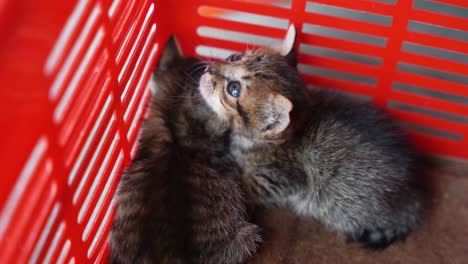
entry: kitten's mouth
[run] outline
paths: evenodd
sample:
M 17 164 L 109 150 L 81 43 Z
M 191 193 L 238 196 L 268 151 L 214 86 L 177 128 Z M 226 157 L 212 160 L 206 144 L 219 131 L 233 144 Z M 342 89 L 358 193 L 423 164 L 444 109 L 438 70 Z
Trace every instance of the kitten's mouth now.
M 205 97 L 212 95 L 214 91 L 214 88 L 212 82 L 212 78 L 210 73 L 206 72 L 201 76 L 199 84 L 199 89 L 202 95 Z
M 207 71 L 200 77 L 199 85 L 198 88 L 202 97 L 209 108 L 215 112 L 220 118 L 225 119 L 226 119 L 226 117 L 224 113 L 223 107 L 218 97 L 215 93 L 215 87 L 216 83 L 213 82 L 213 74 Z

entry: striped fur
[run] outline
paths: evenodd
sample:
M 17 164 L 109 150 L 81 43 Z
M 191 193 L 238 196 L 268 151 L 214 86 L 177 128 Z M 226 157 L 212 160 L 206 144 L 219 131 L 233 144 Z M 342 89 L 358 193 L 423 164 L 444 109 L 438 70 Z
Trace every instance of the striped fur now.
M 219 263 L 234 264 L 243 263 L 253 256 L 261 239 L 258 227 L 248 222 L 244 201 L 244 195 L 238 181 L 240 174 L 239 168 L 228 153 L 229 131 L 223 121 L 213 117 L 213 113 L 200 98 L 196 85 L 200 77 L 202 68 L 199 60 L 188 58 L 168 58 L 163 56 L 162 63 L 155 75 L 155 81 L 158 90 L 150 107 L 150 117 L 144 122 L 139 151 L 133 163 L 125 172 L 121 180 L 115 200 L 117 205 L 117 210 L 110 237 L 111 250 L 110 263 L 195 263 L 204 264 Z M 167 46 L 164 54 L 174 56 L 174 49 Z

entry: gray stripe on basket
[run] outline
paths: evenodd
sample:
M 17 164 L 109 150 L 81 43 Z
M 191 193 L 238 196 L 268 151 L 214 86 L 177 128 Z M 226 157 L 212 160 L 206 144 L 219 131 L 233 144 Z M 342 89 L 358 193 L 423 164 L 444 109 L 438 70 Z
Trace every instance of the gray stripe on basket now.
M 300 44 L 299 49 L 300 52 L 305 54 L 318 55 L 326 57 L 334 58 L 339 59 L 376 66 L 380 66 L 382 62 L 381 58 L 364 55 L 349 52 L 328 48 L 306 44 Z
M 463 140 L 463 136 L 459 134 L 454 133 L 440 130 L 410 123 L 405 122 L 401 121 L 397 121 L 399 122 L 396 122 L 400 127 L 422 133 L 452 140 L 457 141 L 461 141 Z
M 277 1 L 263 2 L 263 3 L 284 8 L 286 8 L 290 9 L 292 6 L 292 0 L 283 0 L 281 1 Z
M 463 18 L 467 18 L 468 16 L 468 8 L 452 5 L 426 0 L 414 0 L 413 4 L 413 8 L 430 11 L 443 14 L 455 16 Z
M 311 13 L 322 14 L 328 15 L 341 18 L 346 18 L 376 24 L 388 26 L 392 24 L 392 17 L 388 16 L 380 15 L 362 11 L 358 11 L 356 10 L 328 5 L 319 3 L 307 2 L 306 7 L 306 11 Z
M 198 55 L 212 58 L 223 59 L 227 58 L 227 57 L 232 54 L 237 52 L 237 51 L 220 48 L 210 46 L 200 45 L 196 47 L 196 52 Z
M 256 0 L 252 1 L 253 0 L 248 1 L 244 0 L 234 0 L 241 3 L 249 2 L 255 4 L 263 5 L 267 5 L 279 7 L 290 9 L 292 6 L 292 0 L 285 0 L 277 1 L 279 0 L 271 1 L 260 1 Z
M 423 45 L 405 41 L 403 44 L 403 50 L 406 51 L 418 54 L 430 56 L 438 58 L 440 58 L 457 62 L 468 64 L 468 54 L 465 54 L 458 52 L 446 50 Z
M 431 77 L 448 81 L 457 82 L 463 84 L 468 84 L 468 76 L 460 74 L 451 73 L 421 66 L 402 62 L 399 62 L 397 68 L 400 71 L 412 73 L 425 76 Z
M 375 0 L 373 1 L 379 2 L 391 4 L 395 4 L 397 0 Z
M 386 38 L 378 37 L 371 35 L 336 29 L 328 27 L 315 25 L 306 23 L 304 23 L 303 28 L 303 32 L 306 33 L 318 35 L 335 38 L 353 41 L 355 42 L 368 44 L 378 46 L 385 47 L 387 42 Z
M 388 107 L 391 108 L 420 114 L 434 117 L 446 120 L 464 124 L 468 124 L 468 116 L 463 116 L 455 114 L 440 111 L 423 107 L 412 105 L 402 103 L 390 100 L 388 103 Z
M 423 88 L 412 85 L 404 84 L 405 83 L 394 82 L 392 85 L 392 89 L 398 91 L 406 92 L 429 97 L 443 100 L 461 104 L 468 105 L 468 97 L 466 97 L 450 94 L 449 93 L 432 90 L 426 89 L 428 88 Z
M 289 25 L 288 19 L 284 19 L 270 16 L 254 14 L 254 13 L 245 12 L 229 9 L 210 7 L 216 10 L 223 11 L 228 11 L 222 15 L 211 15 L 207 16 L 236 22 L 246 23 L 268 27 L 275 28 L 283 29 L 287 29 Z M 202 6 L 198 9 L 198 13 L 201 14 L 201 10 L 209 6 Z
M 329 77 L 327 78 L 339 79 L 358 83 L 370 85 L 375 86 L 376 82 L 376 78 L 349 73 L 333 70 L 328 69 L 314 66 L 311 66 L 303 64 L 298 64 L 298 70 L 302 73 L 315 75 Z
M 244 43 L 265 46 L 269 46 L 274 44 L 281 43 L 281 39 L 278 39 L 257 35 L 222 29 L 205 26 L 201 26 L 197 28 L 197 34 L 200 36 L 213 38 L 218 39 L 231 41 L 240 43 Z
M 430 34 L 430 35 L 434 35 L 463 41 L 468 41 L 468 32 L 460 30 L 444 27 L 436 25 L 414 21 L 410 21 L 408 27 L 408 29 L 413 31 Z

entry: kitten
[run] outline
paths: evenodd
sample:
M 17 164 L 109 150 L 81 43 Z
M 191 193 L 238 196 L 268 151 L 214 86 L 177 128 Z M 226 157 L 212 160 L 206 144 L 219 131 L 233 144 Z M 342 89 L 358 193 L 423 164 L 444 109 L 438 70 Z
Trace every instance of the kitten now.
M 296 61 L 293 49 L 295 37 L 295 27 L 291 26 L 284 41 L 282 49 L 260 49 L 232 55 L 224 62 L 210 63 L 200 80 L 199 88 L 204 99 L 220 118 L 226 120 L 233 130 L 231 151 L 244 171 L 243 180 L 249 194 L 260 204 L 288 206 L 300 215 L 310 216 L 320 220 L 331 228 L 344 234 L 351 240 L 360 242 L 368 248 L 381 249 L 398 240 L 402 240 L 421 223 L 423 207 L 422 194 L 414 183 L 414 154 L 407 139 L 387 115 L 369 105 L 357 103 L 323 92 L 308 91 L 296 68 Z
M 226 150 L 229 134 L 226 124 L 215 116 L 200 97 L 197 86 L 203 64 L 199 60 L 192 58 L 182 58 L 177 52 L 175 40 L 171 39 L 166 46 L 155 74 L 155 82 L 159 88 L 153 99 L 149 116 L 143 125 L 139 150 L 133 162 L 122 177 L 115 200 L 117 205 L 116 214 L 110 236 L 111 251 L 110 258 L 112 263 L 198 263 L 202 264 L 235 263 L 243 263 L 253 255 L 260 240 L 259 231 L 256 226 L 247 222 L 246 210 L 243 201 L 243 192 L 234 176 L 240 172 Z

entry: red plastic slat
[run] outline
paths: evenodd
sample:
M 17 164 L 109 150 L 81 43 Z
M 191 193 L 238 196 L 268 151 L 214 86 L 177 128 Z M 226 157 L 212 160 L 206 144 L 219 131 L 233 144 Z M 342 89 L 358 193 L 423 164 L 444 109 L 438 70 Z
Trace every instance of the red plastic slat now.
M 468 2 L 465 0 L 433 0 L 434 2 L 438 2 L 447 4 L 456 6 L 468 8 Z
M 130 47 L 137 43 L 130 41 L 137 37 L 136 36 L 141 29 L 140 27 L 142 23 L 142 19 L 144 16 L 144 9 L 136 9 L 134 14 L 134 18 L 127 21 L 121 21 L 127 23 L 128 28 L 124 28 L 116 29 L 114 33 L 119 35 L 119 38 L 114 39 L 114 41 L 117 45 L 116 46 L 118 50 L 116 58 L 117 67 L 120 69 L 125 61 L 126 57 L 130 51 Z
M 66 168 L 70 166 L 72 161 L 76 162 L 77 154 L 78 150 L 82 150 L 85 146 L 87 140 L 89 140 L 91 136 L 90 134 L 94 126 L 98 126 L 100 124 L 96 124 L 101 113 L 104 110 L 106 99 L 109 98 L 109 77 L 107 74 L 107 77 L 102 84 L 102 88 L 99 93 L 95 98 L 95 102 L 91 109 L 89 115 L 88 113 L 89 118 L 85 121 L 79 131 L 75 131 L 73 136 L 76 142 L 72 142 L 69 146 L 71 149 L 68 156 L 65 161 Z
M 277 18 L 281 18 L 288 19 L 292 11 L 284 8 L 267 5 L 262 5 L 254 3 L 244 2 L 240 3 L 235 1 L 228 1 L 208 0 L 204 0 L 199 2 L 200 6 L 209 6 L 218 8 L 222 8 L 229 9 L 233 11 L 245 12 L 260 15 L 268 16 L 272 16 Z
M 235 42 L 227 40 L 217 39 L 204 37 L 200 37 L 200 44 L 205 46 L 216 47 L 231 50 L 240 52 L 248 47 L 252 48 L 261 47 L 259 46 L 250 44 Z
M 146 85 L 162 45 L 170 34 L 176 33 L 186 54 L 195 54 L 195 47 L 202 45 L 240 51 L 247 46 L 253 48 L 258 46 L 244 43 L 198 36 L 196 32 L 200 25 L 273 38 L 282 38 L 286 25 L 259 25 L 264 22 L 237 22 L 199 15 L 200 6 L 226 9 L 222 15 L 230 16 L 229 10 L 278 18 L 296 23 L 299 42 L 377 58 L 383 62 L 380 67 L 319 55 L 300 54 L 299 62 L 316 67 L 375 78 L 377 82 L 376 86 L 342 80 L 335 77 L 303 74 L 306 81 L 313 86 L 326 87 L 372 98 L 374 103 L 386 108 L 388 101 L 416 106 L 466 118 L 468 110 L 466 105 L 442 99 L 393 90 L 393 83 L 398 82 L 444 93 L 468 97 L 468 84 L 399 71 L 397 66 L 402 62 L 467 77 L 468 69 L 465 63 L 402 51 L 402 42 L 408 42 L 468 54 L 466 41 L 407 30 L 408 21 L 420 22 L 467 32 L 468 26 L 466 18 L 413 8 L 413 0 L 398 0 L 395 5 L 365 0 L 315 0 L 310 2 L 392 17 L 392 25 L 386 26 L 343 17 L 305 12 L 307 0 L 294 0 L 290 9 L 246 1 L 188 0 L 173 1 L 99 0 L 87 1 L 83 0 L 30 2 L 27 8 L 8 0 L 0 5 L 0 79 L 3 88 L 0 93 L 1 122 L 10 125 L 0 136 L 0 144 L 3 150 L 0 154 L 5 176 L 0 187 L 0 224 L 6 223 L 4 236 L 0 236 L 0 263 L 26 263 L 33 257 L 39 262 L 71 261 L 75 263 L 104 262 L 109 250 L 106 240 L 114 213 L 111 198 L 116 189 L 121 170 L 134 153 L 139 128 L 151 93 Z M 398 121 L 427 128 L 434 131 L 420 132 L 406 129 L 417 146 L 425 151 L 468 159 L 468 125 L 440 118 L 396 109 L 387 109 Z M 383 47 L 301 32 L 304 23 L 386 38 L 387 46 Z M 21 193 L 27 193 L 16 197 L 11 194 L 17 183 L 25 179 L 21 174 L 39 138 L 48 140 L 47 155 L 42 158 Z M 433 0 L 442 3 L 467 8 L 468 4 L 466 0 Z M 84 58 L 88 52 L 94 52 L 93 39 L 99 34 L 103 38 L 88 62 Z M 53 118 L 60 101 L 64 100 L 60 119 Z M 86 198 L 89 202 L 78 223 L 82 203 Z M 83 192 L 73 205 L 73 197 L 78 187 Z M 456 137 L 459 141 L 429 134 L 445 133 L 449 137 Z M 88 166 L 91 166 L 86 180 L 79 187 Z M 46 164 L 52 164 L 52 170 L 46 173 Z M 71 91 L 69 85 L 74 77 L 76 82 Z M 111 152 L 112 140 L 118 140 Z M 108 99 L 107 109 L 99 119 Z M 75 177 L 69 186 L 68 181 L 71 175 Z M 104 139 L 104 132 L 108 127 L 110 131 Z M 95 163 L 89 164 L 95 153 Z M 4 214 L 8 202 L 10 210 Z M 151 3 L 154 10 L 148 13 Z M 149 23 L 143 23 L 147 15 Z
M 427 68 L 431 68 L 442 71 L 455 73 L 457 74 L 464 75 L 468 76 L 468 65 L 461 63 L 438 58 L 421 55 L 402 51 L 400 57 L 400 61 L 422 66 Z
M 117 22 L 117 23 L 113 29 L 113 31 L 112 40 L 117 43 L 121 43 L 122 38 L 126 37 L 125 36 L 125 31 L 126 29 L 127 31 L 130 26 L 133 19 L 137 11 L 139 10 L 135 7 L 142 4 L 141 2 L 133 1 L 122 1 L 127 4 L 126 5 L 122 10 L 122 14 L 120 14 L 120 18 Z
M 427 23 L 441 26 L 445 27 L 464 31 L 468 31 L 468 18 L 462 18 L 438 13 L 421 10 L 413 10 L 410 15 L 410 19 L 413 20 Z
M 385 107 L 390 90 L 391 92 L 392 81 L 394 77 L 398 62 L 404 37 L 408 23 L 408 15 L 411 9 L 412 1 L 397 1 L 396 8 L 398 9 L 399 15 L 393 18 L 392 27 L 392 37 L 388 41 L 386 49 L 383 55 L 382 71 L 379 79 L 378 80 L 378 86 L 379 90 L 376 94 L 374 102 L 381 107 Z
M 107 50 L 99 52 L 98 50 L 97 54 L 102 54 L 95 66 L 90 71 L 88 80 L 84 80 L 85 82 L 77 92 L 77 94 L 74 99 L 70 103 L 71 107 L 69 112 L 65 115 L 64 120 L 59 131 L 59 144 L 63 146 L 68 141 L 69 145 L 74 144 L 69 141 L 70 139 L 70 135 L 73 131 L 77 131 L 76 127 L 79 122 L 80 115 L 87 113 L 87 110 L 91 110 L 92 104 L 96 101 L 90 100 L 96 92 L 100 91 L 94 88 L 99 84 L 102 84 L 105 78 L 105 68 L 108 67 L 107 62 L 109 55 Z M 90 102 L 86 103 L 83 102 Z
M 120 50 L 120 54 L 124 59 L 118 61 L 117 57 L 117 66 L 120 70 L 118 73 L 118 81 L 121 83 L 126 83 L 130 77 L 133 68 L 137 66 L 135 64 L 137 61 L 139 56 L 138 55 L 142 53 L 142 49 L 146 39 L 151 29 L 152 25 L 150 18 L 152 13 L 154 13 L 154 6 L 145 6 L 141 11 L 134 25 L 135 31 L 128 34 L 132 36 L 128 38 L 128 45 L 121 48 L 124 50 Z
M 411 104 L 432 109 L 440 111 L 454 114 L 467 117 L 468 119 L 468 106 L 463 104 L 459 104 L 439 99 L 427 97 L 428 96 L 417 95 L 405 92 L 397 91 L 392 91 L 388 100 L 392 100 L 408 104 Z
M 235 31 L 256 35 L 269 37 L 281 39 L 285 35 L 285 30 L 273 28 L 269 28 L 261 25 L 257 25 L 248 23 L 242 23 L 224 20 L 214 18 L 206 17 L 199 17 L 200 21 L 200 26 L 208 26 L 216 28 Z M 221 38 L 224 36 L 218 36 Z M 238 41 L 242 41 L 241 39 Z
M 431 35 L 425 33 L 421 33 L 412 31 L 409 31 L 405 37 L 407 41 L 413 42 L 429 46 L 443 49 L 450 50 L 462 53 L 468 53 L 468 44 L 465 42 L 457 40 L 445 38 L 443 37 Z
M 408 84 L 414 84 L 415 86 L 426 87 L 426 88 L 438 91 L 451 93 L 452 94 L 461 96 L 468 97 L 468 85 L 465 85 L 448 81 L 443 80 L 410 73 L 402 72 L 397 72 L 393 80 Z
M 391 115 L 399 120 L 418 125 L 426 127 L 440 130 L 455 134 L 462 135 L 464 130 L 468 127 L 462 124 L 440 118 L 430 116 L 412 112 L 397 109 L 393 108 L 389 108 L 388 112 L 389 111 Z
M 44 229 L 44 225 L 47 218 L 52 211 L 52 206 L 57 194 L 57 186 L 54 181 L 49 188 L 44 189 L 41 199 L 39 199 L 40 207 L 36 212 L 36 216 L 33 220 L 33 222 L 29 228 L 30 232 L 26 239 L 19 243 L 26 254 L 20 255 L 18 256 L 17 263 L 26 263 L 31 253 L 34 246 L 37 246 L 39 236 Z M 7 263 L 13 263 L 11 262 L 4 262 Z

